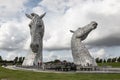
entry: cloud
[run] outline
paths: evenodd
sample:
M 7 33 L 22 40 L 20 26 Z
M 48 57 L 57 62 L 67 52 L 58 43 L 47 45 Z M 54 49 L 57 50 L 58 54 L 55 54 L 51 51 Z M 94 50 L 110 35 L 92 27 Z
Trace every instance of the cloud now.
M 3 53 L 12 52 L 16 54 L 19 50 L 21 54 L 22 55 L 26 54 L 28 49 L 29 49 L 30 39 L 30 35 L 28 25 L 30 20 L 25 17 L 24 13 L 27 12 L 35 12 L 40 15 L 45 12 L 47 12 L 46 16 L 43 18 L 45 26 L 44 45 L 44 50 L 49 52 L 44 53 L 45 55 L 50 54 L 54 56 L 49 56 L 50 60 L 52 60 L 52 58 L 56 56 L 56 57 L 61 59 L 65 59 L 66 58 L 61 58 L 62 54 L 62 52 L 65 53 L 66 57 L 69 61 L 69 57 L 68 54 L 71 55 L 71 52 L 69 52 L 70 48 L 72 33 L 69 32 L 69 30 L 75 30 L 79 27 L 83 27 L 84 26 L 92 21 L 94 21 L 98 22 L 98 26 L 95 30 L 90 33 L 88 37 L 84 42 L 86 44 L 92 48 L 89 49 L 97 48 L 99 48 L 91 53 L 94 54 L 99 53 L 97 54 L 103 53 L 107 54 L 107 52 L 114 56 L 113 51 L 109 50 L 111 47 L 119 51 L 119 47 L 120 43 L 119 42 L 120 38 L 119 33 L 120 35 L 120 26 L 119 28 L 120 22 L 119 24 L 120 18 L 119 19 L 120 13 L 120 1 L 118 0 L 43 0 L 38 3 L 34 4 L 35 6 L 30 7 L 30 9 L 27 7 L 26 3 L 31 3 L 27 0 L 22 0 L 18 1 L 16 0 L 12 1 L 5 0 L 4 1 L 0 1 L 0 10 L 1 8 L 0 15 L 0 52 L 7 51 Z M 14 4 L 11 2 L 15 2 L 16 4 L 12 5 Z M 26 11 L 28 10 L 30 10 L 30 11 Z M 57 55 L 60 54 L 59 56 Z
M 27 50 L 19 49 L 11 51 L 3 50 L 0 49 L 0 57 L 1 55 L 3 59 L 6 60 L 12 60 L 16 58 L 14 57 L 22 57 L 26 56 L 26 54 L 28 51 Z
M 116 35 L 111 35 L 97 40 L 93 41 L 92 41 L 86 44 L 93 46 L 108 46 L 106 47 L 115 46 L 119 46 L 120 44 L 119 40 L 120 42 L 120 37 L 118 35 L 120 34 L 114 34 Z
M 13 54 L 12 52 L 8 54 L 5 58 L 8 60 L 13 60 L 16 56 L 20 56 L 18 54 L 14 53 Z
M 45 62 L 49 61 L 53 61 L 57 59 L 62 60 L 60 61 L 66 60 L 72 62 L 73 61 L 72 54 L 71 55 L 70 50 L 61 50 L 59 51 L 44 51 L 43 58 Z
M 104 49 L 100 49 L 100 50 L 96 52 L 96 57 L 103 58 L 105 57 L 105 50 Z
M 56 13 L 63 13 L 66 9 L 67 8 L 66 1 L 64 0 L 56 0 L 58 1 L 54 0 L 50 1 L 51 0 L 46 0 L 42 1 L 38 4 L 42 6 L 48 11 Z M 59 5 L 59 6 L 58 7 L 58 5 Z
M 19 0 L 21 1 L 13 0 L 14 1 L 2 0 L 4 1 L 0 1 L 0 11 L 1 9 L 0 14 L 0 55 L 2 55 L 4 59 L 8 59 L 10 60 L 14 58 L 16 56 L 21 56 L 26 54 L 28 49 L 29 49 L 29 44 L 30 41 L 28 40 L 30 37 L 28 25 L 29 21 L 23 14 L 25 14 L 25 11 L 27 7 L 25 4 L 29 1 L 27 0 Z M 13 6 L 13 2 L 15 3 Z M 28 44 L 26 44 L 27 42 Z
M 40 15 L 44 13 L 45 11 L 44 12 L 43 8 L 36 6 L 38 7 L 35 7 L 31 10 L 34 12 L 39 14 L 37 15 Z
M 9 18 L 14 17 L 15 19 L 15 16 L 19 16 L 21 12 L 25 10 L 26 9 L 24 4 L 27 3 L 28 0 L 21 0 L 19 1 L 15 0 L 9 1 L 11 0 L 7 1 L 9 0 L 1 0 L 0 3 L 0 16 L 3 20 L 5 18 Z M 14 5 L 13 6 L 13 4 L 14 4 Z M 3 15 L 3 13 L 4 13 L 4 14 Z
M 1 35 L 0 42 L 0 47 L 1 49 L 10 50 L 14 50 L 15 48 L 15 50 L 23 47 L 24 45 L 22 44 L 25 44 L 27 39 L 27 37 L 28 37 L 30 36 L 26 33 L 28 30 L 27 31 L 24 25 L 23 24 L 25 23 L 21 24 L 23 23 L 19 23 L 15 21 L 9 21 L 5 23 L 1 26 L 0 31 L 0 37 Z
M 120 1 L 116 0 L 110 0 L 112 1 L 104 0 L 99 0 L 97 1 L 89 0 L 84 1 L 84 0 L 63 0 L 44 0 L 39 3 L 40 4 L 36 7 L 36 11 L 41 11 L 39 10 L 47 11 L 47 14 L 44 19 L 45 27 L 46 27 L 44 39 L 44 48 L 47 50 L 57 50 L 70 49 L 70 42 L 72 34 L 68 31 L 71 29 L 75 30 L 79 27 L 82 27 L 89 23 L 91 21 L 97 21 L 98 23 L 98 28 L 89 35 L 85 42 L 86 43 L 91 46 L 95 45 L 98 46 L 116 45 L 118 43 L 119 46 L 119 41 L 120 37 L 116 35 L 119 34 L 120 34 L 119 29 L 119 15 L 120 7 L 119 5 Z M 113 24 L 113 20 L 117 20 L 114 22 Z M 59 46 L 58 44 L 59 42 Z M 60 6 L 57 6 L 58 5 Z M 99 35 L 100 34 L 102 35 Z

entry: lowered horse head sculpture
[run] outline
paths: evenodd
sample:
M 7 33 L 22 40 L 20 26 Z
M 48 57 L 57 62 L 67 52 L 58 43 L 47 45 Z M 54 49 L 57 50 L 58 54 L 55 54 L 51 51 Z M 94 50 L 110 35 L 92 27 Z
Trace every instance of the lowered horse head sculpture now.
M 89 65 L 93 66 L 97 66 L 97 65 L 95 61 L 90 54 L 88 50 L 82 42 L 82 41 L 86 39 L 89 33 L 93 30 L 97 28 L 97 23 L 94 21 L 92 21 L 92 22 L 85 26 L 81 28 L 79 28 L 75 31 L 70 30 L 70 32 L 72 32 L 73 33 L 71 41 L 71 48 L 74 62 L 76 65 L 87 66 L 91 66 Z
M 82 28 L 81 27 L 79 28 L 75 31 L 70 30 L 70 32 L 75 33 L 77 33 L 74 35 L 82 41 L 86 39 L 88 35 L 92 30 L 96 29 L 98 24 L 94 21 L 91 22 L 91 23 L 87 25 Z
M 32 20 L 29 25 L 31 37 L 31 42 L 30 47 L 33 54 L 35 54 L 34 59 L 32 64 L 34 65 L 38 65 L 38 63 L 42 63 L 42 55 L 43 43 L 44 29 L 44 24 L 42 19 L 45 15 L 47 13 L 45 13 L 41 15 L 40 16 L 35 13 L 31 13 L 30 15 L 28 14 L 26 14 L 27 17 Z

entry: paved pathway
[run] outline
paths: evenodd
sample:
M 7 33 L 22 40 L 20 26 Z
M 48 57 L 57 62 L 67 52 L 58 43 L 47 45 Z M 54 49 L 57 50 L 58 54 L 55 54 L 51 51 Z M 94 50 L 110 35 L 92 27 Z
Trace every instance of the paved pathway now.
M 14 70 L 27 70 L 36 72 L 40 72 L 51 73 L 120 73 L 120 68 L 108 68 L 104 71 L 58 71 L 48 70 L 34 69 L 26 68 L 22 68 L 14 66 L 8 66 L 3 68 L 6 68 Z

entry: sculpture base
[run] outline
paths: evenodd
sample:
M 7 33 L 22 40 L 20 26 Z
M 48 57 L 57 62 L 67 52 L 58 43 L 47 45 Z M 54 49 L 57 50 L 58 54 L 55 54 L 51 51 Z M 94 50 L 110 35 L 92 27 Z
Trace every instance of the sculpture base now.
M 34 64 L 34 62 L 36 54 L 32 52 L 30 52 L 30 54 L 29 52 L 25 58 L 24 62 L 23 62 L 22 66 L 33 66 Z
M 93 58 L 89 56 L 84 56 L 86 57 L 82 56 L 84 57 L 74 58 L 74 64 L 81 66 L 97 66 L 97 64 L 94 59 L 95 58 Z

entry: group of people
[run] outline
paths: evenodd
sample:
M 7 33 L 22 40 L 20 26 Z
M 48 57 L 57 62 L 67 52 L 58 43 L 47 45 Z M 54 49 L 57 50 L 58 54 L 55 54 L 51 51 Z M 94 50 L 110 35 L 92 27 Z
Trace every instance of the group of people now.
M 45 70 L 45 64 L 40 61 L 37 63 L 37 65 L 34 63 L 33 62 L 33 66 L 38 66 L 37 67 L 42 69 Z

